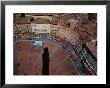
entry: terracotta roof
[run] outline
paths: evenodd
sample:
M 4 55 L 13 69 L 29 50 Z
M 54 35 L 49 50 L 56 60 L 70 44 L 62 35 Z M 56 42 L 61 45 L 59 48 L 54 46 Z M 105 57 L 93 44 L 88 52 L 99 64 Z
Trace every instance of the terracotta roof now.
M 30 23 L 31 22 L 31 18 L 33 17 L 27 16 L 25 17 L 20 17 L 19 19 L 15 19 L 15 23 L 18 24 L 23 24 Z
M 40 16 L 51 16 L 59 14 L 57 13 L 24 13 L 27 15 Z
M 40 24 L 50 24 L 50 20 L 48 19 L 40 18 L 38 18 L 34 20 L 33 23 Z

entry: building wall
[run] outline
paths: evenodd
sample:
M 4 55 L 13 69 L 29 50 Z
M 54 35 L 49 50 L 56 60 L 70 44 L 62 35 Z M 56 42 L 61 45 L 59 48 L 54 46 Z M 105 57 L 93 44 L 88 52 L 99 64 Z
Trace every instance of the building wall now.
M 80 57 L 80 58 L 83 63 L 81 64 L 87 67 L 90 72 L 91 70 L 91 73 L 95 75 L 96 73 L 97 75 L 97 63 L 96 59 L 92 53 L 90 52 L 89 48 L 85 45 L 84 45 L 81 52 Z M 88 72 L 84 70 L 86 74 Z
M 32 29 L 30 24 L 15 24 L 14 26 L 14 30 L 18 33 L 25 32 L 31 32 Z
M 50 33 L 50 24 L 37 24 L 33 23 L 31 24 L 32 28 L 32 32 L 41 33 Z
M 67 40 L 67 41 L 71 42 L 71 44 L 76 45 L 77 46 L 78 44 L 80 44 L 81 41 L 79 40 L 79 36 L 78 33 L 75 32 L 74 31 L 71 31 L 71 28 L 66 28 L 66 27 L 60 25 L 51 25 L 51 34 L 58 36 L 59 37 Z M 82 47 L 80 47 L 80 49 L 78 48 L 78 50 L 77 50 L 79 52 L 82 49 Z M 80 45 L 80 46 L 82 46 Z
M 78 20 L 73 19 L 69 19 L 70 24 L 70 28 L 74 30 L 74 28 L 75 28 L 78 21 Z
M 51 34 L 59 36 L 59 32 L 60 28 L 59 25 L 51 25 L 50 30 L 51 28 Z

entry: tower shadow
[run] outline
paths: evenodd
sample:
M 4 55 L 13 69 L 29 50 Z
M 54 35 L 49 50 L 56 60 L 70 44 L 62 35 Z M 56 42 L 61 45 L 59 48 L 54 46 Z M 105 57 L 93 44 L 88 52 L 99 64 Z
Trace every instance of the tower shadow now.
M 44 48 L 44 53 L 42 55 L 42 61 L 43 65 L 42 70 L 42 75 L 49 75 L 49 55 L 48 48 Z

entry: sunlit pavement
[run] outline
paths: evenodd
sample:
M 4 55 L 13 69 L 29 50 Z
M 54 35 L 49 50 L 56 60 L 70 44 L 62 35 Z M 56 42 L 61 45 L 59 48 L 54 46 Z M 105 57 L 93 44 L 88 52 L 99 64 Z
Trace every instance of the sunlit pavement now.
M 44 42 L 43 43 L 43 46 L 39 48 L 34 48 L 33 46 L 34 40 L 21 40 L 20 42 L 20 40 L 16 42 L 16 46 L 15 46 L 14 50 L 16 54 L 13 55 L 16 55 L 14 60 L 16 64 L 14 65 L 16 66 L 14 66 L 16 70 L 15 69 L 15 74 L 24 75 L 42 75 L 42 57 L 43 49 L 44 47 L 48 47 L 49 51 L 49 57 L 50 61 L 49 66 L 49 75 L 71 75 L 75 74 L 74 75 L 78 74 L 78 73 L 69 55 L 69 52 L 73 53 L 74 51 L 70 50 L 73 48 L 67 46 L 66 41 L 62 42 L 58 42 L 54 37 L 49 35 L 50 36 L 44 35 L 39 35 L 41 36 L 37 36 L 35 40 L 40 41 Z

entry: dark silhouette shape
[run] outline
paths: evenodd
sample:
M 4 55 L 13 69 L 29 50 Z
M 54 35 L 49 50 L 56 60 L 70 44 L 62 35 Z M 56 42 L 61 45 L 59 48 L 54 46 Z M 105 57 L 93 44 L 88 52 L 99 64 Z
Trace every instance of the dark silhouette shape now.
M 88 13 L 88 19 L 91 20 L 96 19 L 97 18 L 97 14 L 95 13 Z
M 20 17 L 25 17 L 25 14 L 23 13 L 22 12 Z
M 19 67 L 20 65 L 20 63 L 17 63 L 16 66 Z
M 28 74 L 23 74 L 26 75 L 30 75 Z
M 49 75 L 49 55 L 48 48 L 44 48 L 44 53 L 42 55 L 42 60 L 43 64 L 42 71 L 42 75 Z
M 30 21 L 34 21 L 34 17 L 33 19 L 32 17 Z

